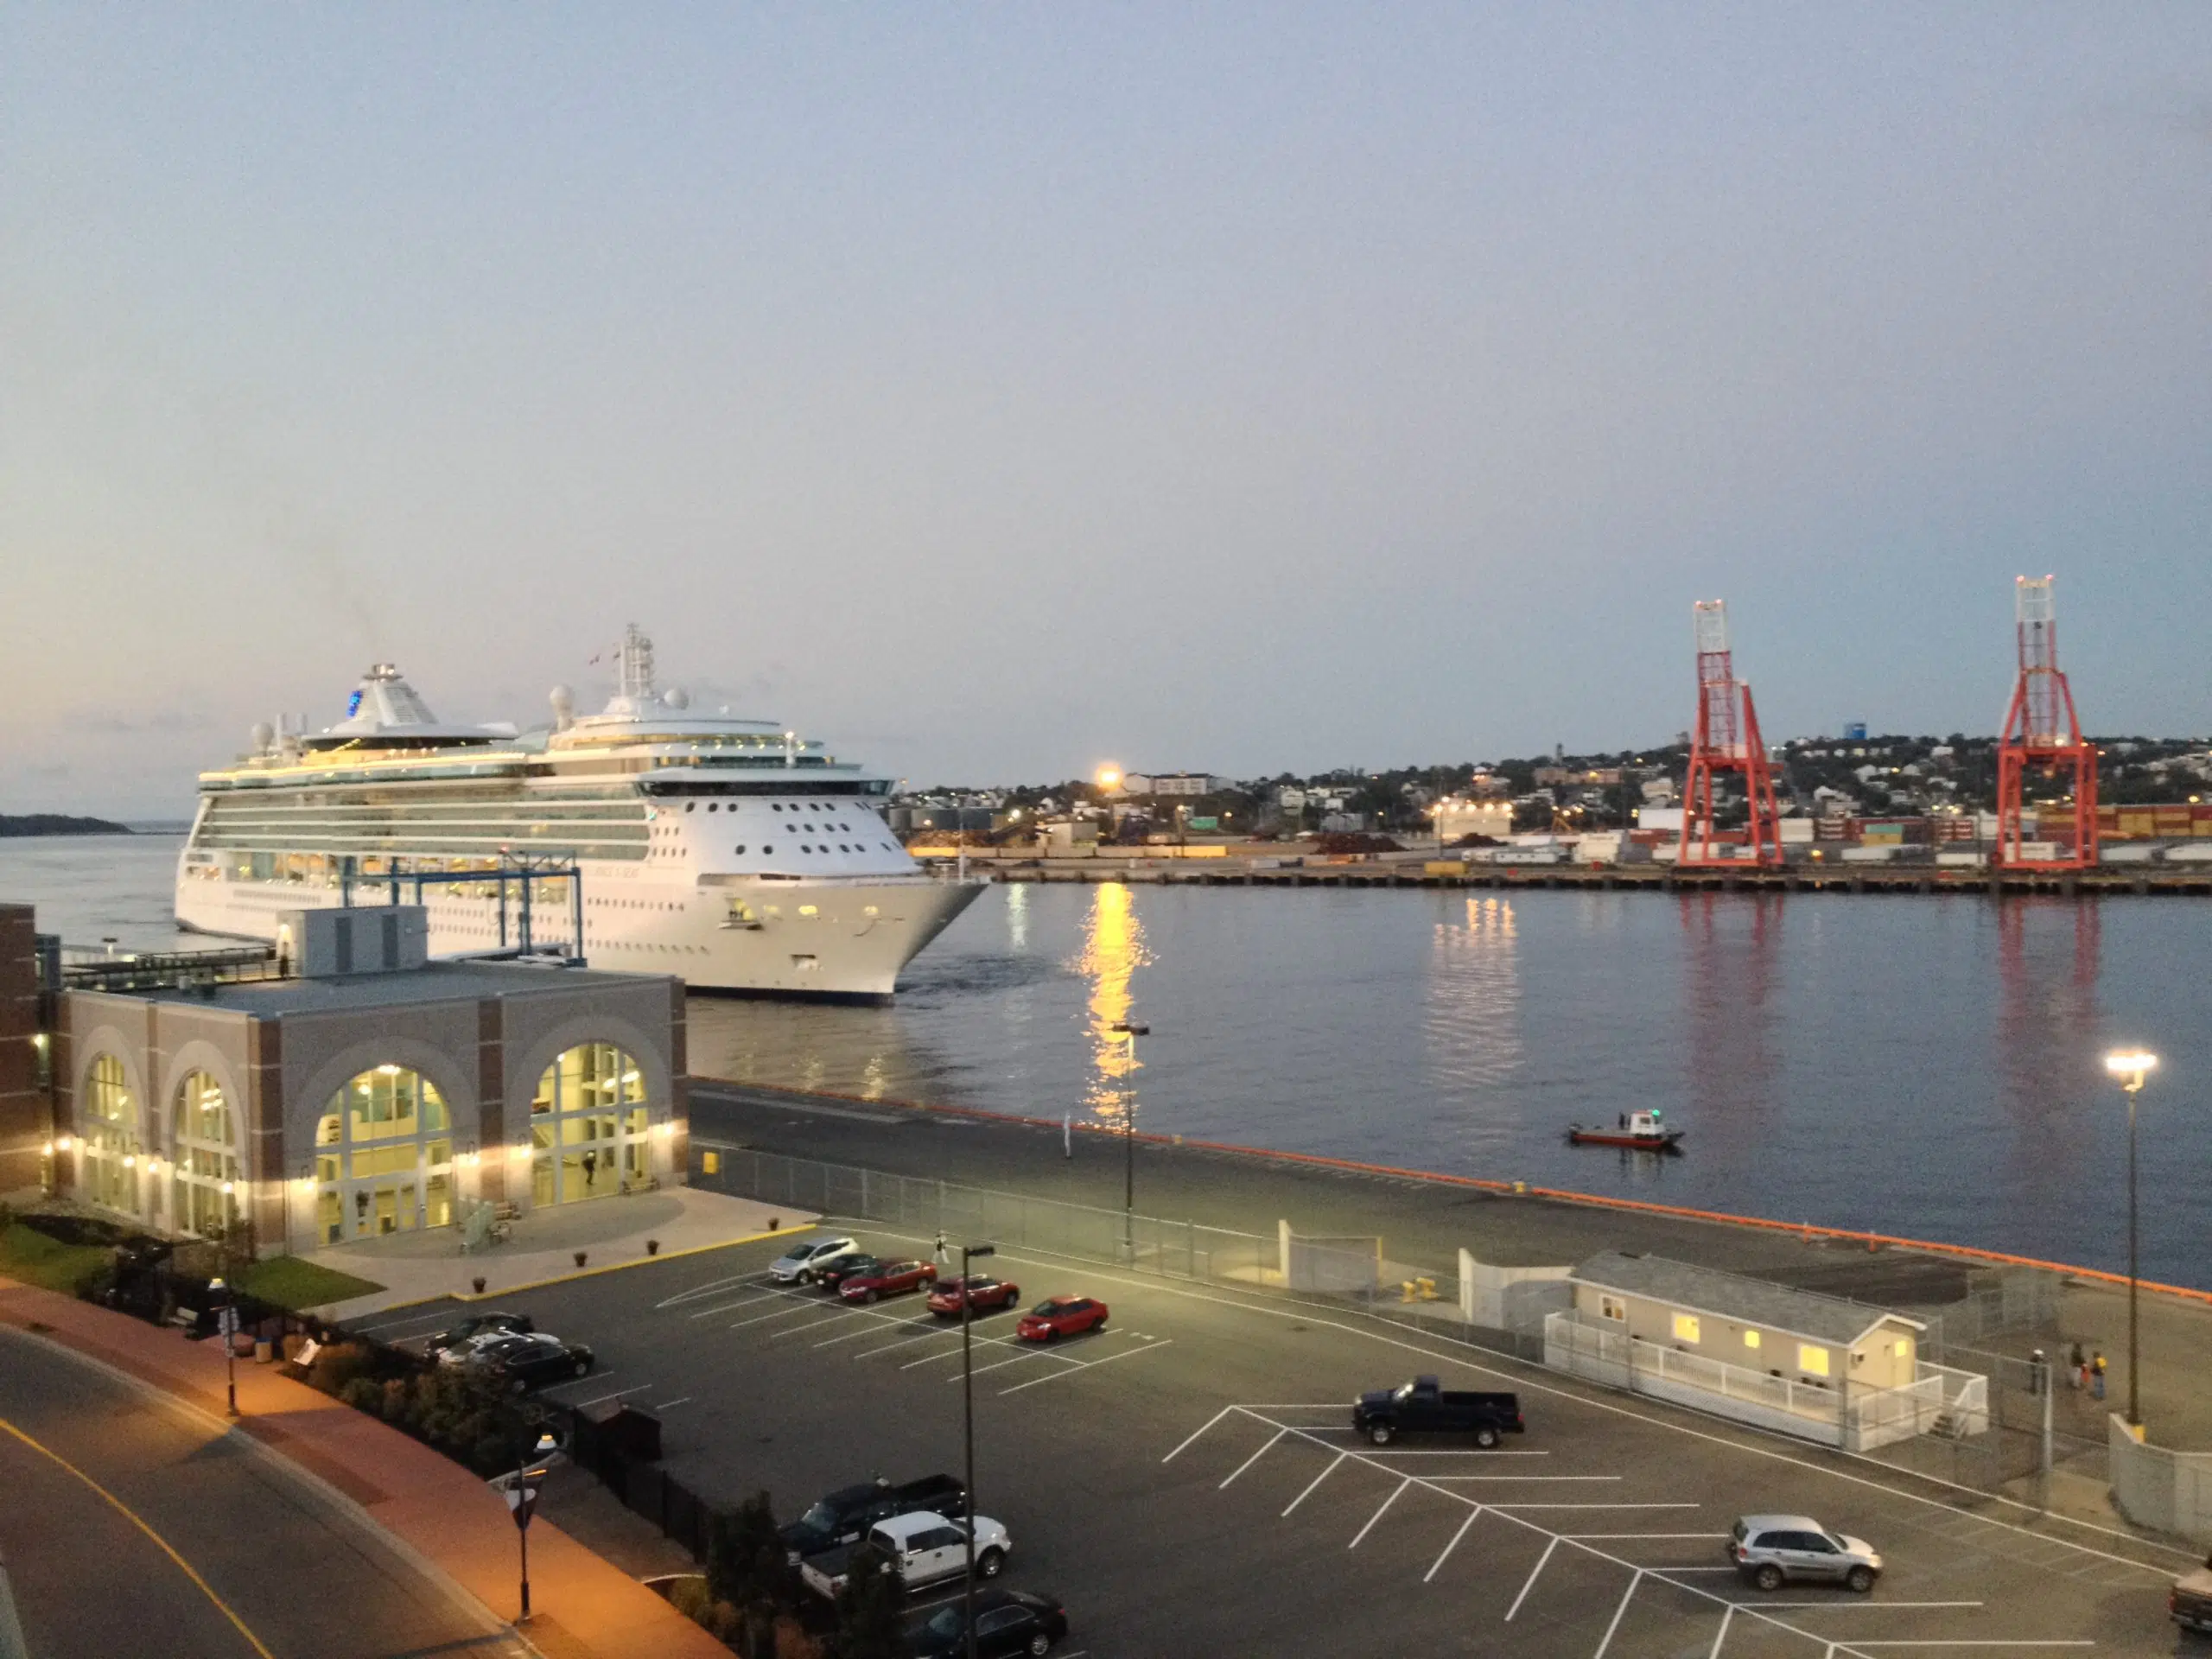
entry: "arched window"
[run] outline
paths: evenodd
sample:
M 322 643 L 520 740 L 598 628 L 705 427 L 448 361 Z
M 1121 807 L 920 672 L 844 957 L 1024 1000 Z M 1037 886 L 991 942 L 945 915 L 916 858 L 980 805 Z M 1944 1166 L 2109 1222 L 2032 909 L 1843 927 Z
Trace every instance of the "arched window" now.
M 141 1210 L 137 1176 L 140 1131 L 139 1111 L 120 1057 L 105 1052 L 97 1058 L 89 1073 L 82 1105 L 84 1168 L 82 1184 L 86 1195 L 94 1203 L 137 1214 Z
M 239 1170 L 232 1108 L 218 1080 L 204 1071 L 194 1071 L 183 1079 L 175 1104 L 173 1211 L 175 1227 L 207 1236 L 219 1236 L 238 1218 Z
M 448 1107 L 436 1086 L 416 1072 L 392 1063 L 359 1074 L 332 1096 L 317 1125 L 315 1152 L 318 1190 L 317 1236 L 323 1243 L 453 1224 L 454 1217 L 454 1155 Z
M 587 1043 L 564 1051 L 543 1074 L 531 1108 L 533 1155 L 533 1203 L 541 1205 L 615 1194 L 650 1182 L 649 1111 L 642 1071 L 635 1057 L 609 1043 Z

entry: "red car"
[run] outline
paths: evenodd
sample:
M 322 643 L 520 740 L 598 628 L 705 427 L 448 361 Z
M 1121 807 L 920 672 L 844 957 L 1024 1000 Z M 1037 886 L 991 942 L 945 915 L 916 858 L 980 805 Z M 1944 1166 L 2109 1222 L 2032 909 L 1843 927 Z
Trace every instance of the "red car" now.
M 1025 1340 L 1049 1342 L 1065 1335 L 1075 1335 L 1103 1328 L 1109 1313 L 1107 1305 L 1094 1299 L 1073 1296 L 1063 1296 L 1048 1299 L 1021 1317 L 1015 1335 Z
M 1018 1301 L 1020 1294 L 1018 1285 L 982 1275 L 969 1275 L 965 1281 L 957 1278 L 941 1282 L 928 1298 L 928 1307 L 940 1317 L 957 1318 L 962 1313 L 964 1289 L 966 1303 L 978 1312 L 1009 1307 Z
M 873 1304 L 884 1296 L 914 1291 L 937 1280 L 938 1269 L 932 1263 L 909 1260 L 882 1263 L 868 1270 L 842 1277 L 836 1287 L 839 1296 L 849 1302 Z

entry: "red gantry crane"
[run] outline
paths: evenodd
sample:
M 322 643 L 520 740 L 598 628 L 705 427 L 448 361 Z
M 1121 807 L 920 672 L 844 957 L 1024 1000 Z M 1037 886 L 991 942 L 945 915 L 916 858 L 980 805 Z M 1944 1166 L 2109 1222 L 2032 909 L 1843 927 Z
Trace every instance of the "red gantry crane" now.
M 1998 747 L 1996 868 L 2075 870 L 2094 868 L 2098 861 L 2096 749 L 2083 739 L 2067 677 L 2057 666 L 2053 576 L 2022 578 L 2015 580 L 2018 672 Z M 2023 833 L 2023 785 L 2029 770 L 2056 779 L 2071 773 L 2070 833 L 2061 823 L 2054 835 L 2050 813 L 2038 813 L 2039 842 L 2028 842 Z M 2028 858 L 2026 849 L 2050 843 L 2050 857 Z
M 1757 720 L 1751 687 L 1734 677 L 1725 601 L 1698 601 L 1694 607 L 1700 702 L 1687 779 L 1678 868 L 1779 867 L 1783 861 L 1771 773 Z M 1713 823 L 1715 774 L 1740 775 L 1750 812 L 1741 843 L 1717 841 Z

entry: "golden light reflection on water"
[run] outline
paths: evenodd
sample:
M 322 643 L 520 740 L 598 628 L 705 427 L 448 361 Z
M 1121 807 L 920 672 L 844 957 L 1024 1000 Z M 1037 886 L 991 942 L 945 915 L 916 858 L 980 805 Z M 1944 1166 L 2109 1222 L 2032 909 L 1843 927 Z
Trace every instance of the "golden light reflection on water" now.
M 1427 1031 L 1430 1061 L 1437 1074 L 1456 1085 L 1497 1084 L 1520 1069 L 1523 1060 L 1516 916 L 1510 899 L 1469 897 L 1464 925 L 1440 922 L 1435 929 L 1427 989 Z
M 1115 881 L 1096 886 L 1085 924 L 1084 949 L 1070 967 L 1090 982 L 1086 1011 L 1093 1056 L 1084 1103 L 1093 1116 L 1119 1123 L 1135 1109 L 1135 1072 L 1139 1067 L 1127 1037 L 1111 1030 L 1114 1025 L 1128 1021 L 1133 1007 L 1132 982 L 1137 969 L 1151 962 L 1128 886 Z

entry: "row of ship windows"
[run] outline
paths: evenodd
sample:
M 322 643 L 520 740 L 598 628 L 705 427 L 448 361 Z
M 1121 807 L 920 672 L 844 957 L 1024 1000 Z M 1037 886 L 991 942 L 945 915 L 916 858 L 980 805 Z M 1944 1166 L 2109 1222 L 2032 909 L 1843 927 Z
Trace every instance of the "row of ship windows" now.
M 790 812 L 796 815 L 806 811 L 823 813 L 842 810 L 842 805 L 835 806 L 823 803 L 817 802 L 803 805 L 798 804 L 769 803 L 770 810 L 778 813 Z M 710 801 L 705 806 L 709 814 L 722 810 L 720 803 Z M 727 810 L 734 813 L 747 803 L 731 801 Z M 684 808 L 686 814 L 697 810 L 697 802 L 686 802 Z M 830 827 L 842 830 L 845 826 L 840 824 Z

